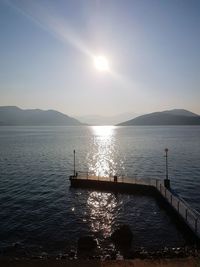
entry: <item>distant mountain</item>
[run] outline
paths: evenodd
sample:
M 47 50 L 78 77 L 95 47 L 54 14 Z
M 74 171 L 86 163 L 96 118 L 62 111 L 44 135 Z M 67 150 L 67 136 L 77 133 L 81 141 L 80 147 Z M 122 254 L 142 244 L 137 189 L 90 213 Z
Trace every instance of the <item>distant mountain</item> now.
M 48 126 L 57 126 L 61 125 L 70 126 L 82 125 L 82 123 L 75 119 L 57 111 L 53 110 L 28 109 L 26 110 L 21 109 L 15 106 L 4 106 L 0 107 L 0 126 L 4 126 L 2 125 L 9 126 L 14 125 L 18 126 L 29 125 L 29 126 L 34 125 L 43 126 L 41 125 Z
M 196 117 L 200 116 L 196 114 L 184 109 L 172 109 L 174 110 L 169 110 L 163 111 L 163 113 L 175 115 L 194 117 L 198 116 Z
M 200 125 L 200 116 L 196 114 L 186 110 L 182 109 L 176 109 L 172 110 L 169 110 L 161 112 L 156 112 L 140 116 L 130 120 L 123 122 L 119 124 L 117 124 L 121 126 L 142 125 Z
M 83 123 L 84 123 L 91 125 L 115 125 L 121 122 L 121 121 L 125 121 L 131 119 L 132 119 L 138 116 L 140 114 L 128 113 L 124 113 L 120 114 L 112 116 L 108 116 L 92 115 L 86 115 L 84 116 L 74 117 Z

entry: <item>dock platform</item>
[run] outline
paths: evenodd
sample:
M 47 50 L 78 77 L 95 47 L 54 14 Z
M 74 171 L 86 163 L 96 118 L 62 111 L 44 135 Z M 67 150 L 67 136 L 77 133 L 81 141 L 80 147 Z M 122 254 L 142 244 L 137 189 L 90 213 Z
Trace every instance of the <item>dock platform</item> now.
M 124 176 L 120 177 L 114 176 L 110 177 L 106 177 L 91 175 L 87 173 L 76 173 L 76 175 L 69 176 L 71 187 L 88 188 L 92 188 L 98 190 L 107 190 L 117 192 L 122 192 L 130 194 L 150 194 L 156 197 L 160 203 L 164 203 L 166 208 L 172 215 L 174 217 L 179 220 L 180 223 L 187 228 L 199 243 L 200 241 L 200 213 L 195 210 L 185 201 L 166 185 L 163 180 L 157 179 L 140 179 L 125 177 Z

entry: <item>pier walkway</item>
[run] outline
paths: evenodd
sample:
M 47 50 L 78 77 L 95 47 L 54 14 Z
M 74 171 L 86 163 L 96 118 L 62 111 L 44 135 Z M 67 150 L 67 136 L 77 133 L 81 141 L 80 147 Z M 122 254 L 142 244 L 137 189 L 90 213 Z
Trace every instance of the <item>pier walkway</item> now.
M 83 173 L 79 172 L 81 173 L 76 173 L 76 175 L 70 176 L 71 187 L 90 187 L 98 189 L 107 189 L 117 191 L 122 191 L 120 190 L 126 191 L 129 193 L 134 193 L 136 190 L 142 192 L 151 192 L 155 194 L 161 198 L 168 205 L 169 209 L 177 215 L 182 222 L 186 224 L 196 237 L 200 240 L 200 214 L 195 210 L 185 201 L 169 188 L 166 187 L 163 180 L 155 179 L 142 179 L 130 178 L 121 176 L 121 177 L 114 176 L 110 177 L 106 177 L 91 175 L 88 173 Z

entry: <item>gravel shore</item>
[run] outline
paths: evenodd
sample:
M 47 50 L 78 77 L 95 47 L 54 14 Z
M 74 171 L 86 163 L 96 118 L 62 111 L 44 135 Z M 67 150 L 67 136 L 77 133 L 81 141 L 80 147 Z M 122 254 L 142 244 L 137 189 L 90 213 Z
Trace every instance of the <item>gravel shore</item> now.
M 94 260 L 88 261 L 84 261 L 76 260 L 78 261 L 73 261 L 65 260 L 67 261 L 53 260 L 23 260 L 15 261 L 17 260 L 4 261 L 0 261 L 0 265 L 3 267 L 196 267 L 200 266 L 200 258 L 188 257 L 189 258 L 179 259 L 181 258 L 175 259 L 167 259 L 147 260 L 143 260 L 139 259 L 131 260 L 108 261 L 98 261 Z

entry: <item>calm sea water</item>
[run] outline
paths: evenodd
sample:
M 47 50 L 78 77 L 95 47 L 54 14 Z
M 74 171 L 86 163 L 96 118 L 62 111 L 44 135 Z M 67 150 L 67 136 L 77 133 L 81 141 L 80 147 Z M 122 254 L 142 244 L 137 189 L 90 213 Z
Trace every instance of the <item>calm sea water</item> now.
M 73 172 L 73 150 L 76 150 L 76 164 L 78 170 L 92 172 L 98 175 L 123 175 L 140 178 L 158 178 L 163 179 L 165 175 L 165 164 L 164 151 L 165 147 L 169 147 L 169 174 L 173 188 L 194 208 L 200 211 L 200 127 L 122 127 L 106 126 L 88 127 L 0 127 L 0 201 L 1 205 L 0 214 L 0 248 L 6 248 L 17 242 L 32 249 L 38 249 L 52 253 L 56 253 L 76 246 L 79 235 L 92 234 L 98 239 L 100 251 L 107 247 L 107 238 L 119 224 L 125 223 L 131 226 L 134 236 L 134 246 L 152 248 L 168 246 L 181 246 L 185 242 L 183 237 L 164 210 L 160 209 L 153 198 L 130 195 L 125 195 L 89 190 L 74 189 L 70 188 L 68 177 Z

